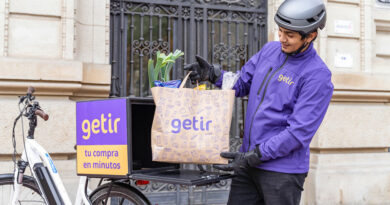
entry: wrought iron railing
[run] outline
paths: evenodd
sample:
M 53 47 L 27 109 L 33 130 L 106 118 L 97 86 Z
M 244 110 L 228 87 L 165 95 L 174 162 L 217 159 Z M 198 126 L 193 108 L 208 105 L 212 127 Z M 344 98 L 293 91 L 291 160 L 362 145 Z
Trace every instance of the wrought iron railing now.
M 249 58 L 256 53 L 267 40 L 267 0 L 150 0 L 146 1 L 138 0 L 111 0 L 110 37 L 110 62 L 112 66 L 112 79 L 110 95 L 113 97 L 130 96 L 146 97 L 151 95 L 148 82 L 147 69 L 147 62 L 149 58 L 155 58 L 156 51 L 170 52 L 180 48 L 186 54 L 174 64 L 171 75 L 171 79 L 178 79 L 184 76 L 183 66 L 195 61 L 195 54 L 207 58 L 209 62 L 221 64 L 225 70 L 234 72 L 240 69 Z M 243 112 L 245 108 L 243 100 L 237 99 L 235 105 L 233 116 L 231 133 L 233 146 L 239 146 L 238 139 L 243 129 Z
M 210 62 L 222 64 L 225 70 L 236 71 L 254 54 L 258 51 L 267 40 L 267 28 L 266 23 L 267 5 L 265 0 L 181 0 L 177 1 L 165 0 L 142 1 L 138 0 L 112 0 L 111 5 L 110 34 L 111 44 L 110 61 L 112 65 L 112 73 L 111 96 L 150 96 L 147 73 L 147 60 L 154 57 L 157 51 L 169 52 L 179 49 L 185 52 L 185 56 L 173 66 L 171 79 L 183 78 L 183 66 L 194 61 L 196 54 L 207 58 Z M 242 129 L 242 101 L 238 100 L 235 107 L 232 130 L 232 136 L 239 136 Z
M 225 69 L 234 71 L 240 69 L 249 57 L 257 52 L 266 41 L 266 5 L 263 1 L 245 0 L 241 1 L 237 0 L 190 0 L 186 1 L 158 0 L 149 1 L 129 0 L 111 0 L 111 62 L 113 66 L 113 73 L 111 96 L 126 96 L 130 95 L 143 97 L 150 95 L 147 79 L 147 60 L 155 55 L 157 50 L 167 52 L 179 49 L 185 51 L 185 57 L 175 65 L 172 74 L 172 78 L 181 78 L 183 75 L 182 66 L 193 61 L 196 54 L 208 58 L 210 62 L 222 64 Z

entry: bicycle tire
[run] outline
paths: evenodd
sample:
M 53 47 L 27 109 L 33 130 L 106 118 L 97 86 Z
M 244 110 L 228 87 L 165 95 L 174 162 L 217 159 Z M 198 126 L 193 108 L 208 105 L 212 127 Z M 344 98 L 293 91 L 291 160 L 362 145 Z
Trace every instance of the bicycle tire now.
M 137 193 L 138 192 L 132 189 L 135 189 L 131 187 L 126 185 L 122 185 L 115 183 L 113 183 L 111 188 L 107 202 L 108 203 L 104 203 L 107 197 L 109 189 L 110 189 L 110 184 L 99 187 L 94 192 L 90 197 L 90 199 L 93 205 L 146 205 L 150 205 L 150 203 L 144 197 Z
M 23 176 L 23 181 L 22 186 L 20 190 L 19 201 L 18 199 L 19 204 L 24 205 L 40 205 L 45 204 L 43 197 L 40 193 L 38 186 L 33 178 L 29 176 Z M 10 198 L 14 183 L 14 179 L 13 174 L 0 174 L 0 204 L 10 204 Z

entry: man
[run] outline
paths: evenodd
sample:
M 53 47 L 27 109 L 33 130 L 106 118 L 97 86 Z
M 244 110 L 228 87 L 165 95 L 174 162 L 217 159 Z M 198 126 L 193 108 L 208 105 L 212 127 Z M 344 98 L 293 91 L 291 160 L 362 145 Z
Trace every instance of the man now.
M 299 205 L 303 185 L 309 169 L 309 158 L 310 154 L 309 145 L 315 133 L 321 124 L 331 99 L 333 91 L 333 86 L 331 82 L 331 73 L 325 64 L 317 54 L 312 43 L 317 36 L 318 28 L 323 29 L 326 21 L 326 12 L 324 4 L 319 0 L 285 0 L 279 8 L 274 19 L 279 27 L 279 42 L 269 42 L 242 67 L 239 79 L 233 88 L 236 92 L 237 97 L 249 95 L 245 124 L 243 142 L 239 152 L 222 152 L 221 156 L 233 160 L 227 165 L 215 165 L 216 168 L 228 171 L 234 170 L 237 176 L 232 181 L 228 204 L 236 204 Z M 224 71 L 221 71 L 219 65 L 211 65 L 197 55 L 197 62 L 186 66 L 186 70 L 194 71 L 190 76 L 192 81 L 203 81 L 208 80 L 217 86 L 221 86 Z

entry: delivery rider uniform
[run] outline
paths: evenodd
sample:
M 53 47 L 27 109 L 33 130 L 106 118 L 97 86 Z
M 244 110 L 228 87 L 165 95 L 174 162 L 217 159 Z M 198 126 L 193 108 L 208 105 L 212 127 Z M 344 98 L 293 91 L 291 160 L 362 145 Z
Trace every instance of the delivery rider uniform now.
M 311 43 L 305 51 L 301 52 L 301 47 L 297 53 L 287 54 L 282 51 L 280 42 L 269 42 L 242 67 L 240 78 L 233 88 L 237 97 L 248 96 L 248 103 L 245 122 L 244 137 L 240 152 L 244 154 L 256 149 L 261 162 L 235 169 L 238 176 L 232 180 L 231 191 L 228 204 L 252 204 L 287 205 L 291 204 L 298 205 L 305 178 L 309 169 L 310 150 L 309 145 L 324 117 L 331 99 L 333 91 L 333 85 L 331 81 L 331 72 L 319 56 Z M 275 16 L 275 21 L 280 27 L 306 34 L 325 26 L 326 12 L 322 2 L 315 0 L 290 0 L 283 3 Z M 294 22 L 305 14 L 313 17 L 311 23 L 307 21 Z M 216 84 L 220 85 L 223 75 Z M 310 13 L 305 13 L 307 9 Z
M 266 200 L 270 204 L 299 204 L 293 201 L 288 202 L 284 200 L 299 200 L 305 177 L 309 169 L 309 162 L 310 152 L 309 145 L 314 135 L 321 123 L 327 110 L 333 91 L 333 85 L 331 81 L 331 73 L 311 44 L 305 51 L 295 55 L 287 55 L 281 51 L 281 44 L 277 42 L 269 42 L 243 66 L 239 79 L 233 88 L 236 92 L 237 97 L 249 96 L 245 122 L 244 137 L 240 152 L 245 153 L 255 149 L 259 149 L 261 163 L 254 167 L 249 166 L 236 170 L 237 177 L 232 182 L 229 204 L 263 204 L 259 202 Z M 272 195 L 273 191 L 287 194 L 289 196 Z M 244 203 L 245 195 L 252 203 Z M 223 76 L 215 85 L 221 85 Z

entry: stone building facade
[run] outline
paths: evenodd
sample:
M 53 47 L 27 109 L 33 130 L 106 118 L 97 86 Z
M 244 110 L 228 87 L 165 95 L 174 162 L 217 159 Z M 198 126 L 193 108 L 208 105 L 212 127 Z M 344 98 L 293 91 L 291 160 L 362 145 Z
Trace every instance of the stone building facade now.
M 37 99 L 44 110 L 51 116 L 47 123 L 40 119 L 35 134 L 36 138 L 51 155 L 71 196 L 75 196 L 75 191 L 78 183 L 76 173 L 75 153 L 74 146 L 76 142 L 75 116 L 75 102 L 79 100 L 108 97 L 110 88 L 111 68 L 109 64 L 109 0 L 0 0 L 0 112 L 2 116 L 0 120 L 0 139 L 2 143 L 0 151 L 1 164 L 0 173 L 12 172 L 13 168 L 11 158 L 13 150 L 11 141 L 13 121 L 19 112 L 17 106 L 18 100 L 17 96 L 25 94 L 28 86 L 35 86 Z M 16 127 L 17 149 L 21 153 L 22 147 L 21 125 Z M 26 119 L 24 129 L 28 129 Z
M 330 107 L 323 123 L 311 144 L 311 169 L 307 178 L 301 204 L 387 204 L 390 200 L 390 155 L 388 151 L 390 144 L 390 103 L 390 6 L 375 0 L 326 0 L 328 19 L 326 28 L 321 32 L 315 43 L 318 52 L 332 71 L 335 90 Z M 109 0 L 0 0 L 0 115 L 0 140 L 2 144 L 0 151 L 0 172 L 11 172 L 13 167 L 11 160 L 12 148 L 11 139 L 13 120 L 18 114 L 17 96 L 24 94 L 28 85 L 34 86 L 42 107 L 50 116 L 50 120 L 46 122 L 39 120 L 39 125 L 36 131 L 36 138 L 51 154 L 71 195 L 77 184 L 75 165 L 75 101 L 108 97 L 111 78 L 111 71 L 109 63 Z M 282 0 L 268 0 L 268 40 L 277 40 L 277 28 L 273 20 L 273 16 Z M 21 126 L 17 130 L 18 151 L 21 151 Z

